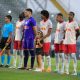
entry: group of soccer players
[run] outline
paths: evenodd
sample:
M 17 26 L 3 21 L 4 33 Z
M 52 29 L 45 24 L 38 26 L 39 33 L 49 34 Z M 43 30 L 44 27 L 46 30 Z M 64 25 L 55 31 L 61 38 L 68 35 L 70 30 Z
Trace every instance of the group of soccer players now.
M 5 24 L 2 28 L 2 33 L 1 44 L 0 46 L 2 51 L 4 47 L 7 46 L 6 50 L 1 55 L 1 63 L 0 67 L 4 67 L 5 58 L 5 54 L 7 54 L 7 63 L 5 67 L 14 68 L 30 70 L 33 70 L 34 68 L 35 56 L 36 58 L 37 64 L 37 68 L 33 71 L 38 71 L 43 72 L 41 71 L 51 72 L 51 60 L 50 55 L 51 41 L 51 37 L 52 29 L 54 29 L 54 26 L 49 18 L 49 12 L 46 10 L 42 10 L 41 13 L 41 19 L 40 24 L 38 27 L 36 21 L 32 16 L 32 12 L 33 13 L 32 9 L 28 8 L 29 9 L 25 9 L 25 11 L 19 15 L 19 18 L 17 22 L 16 21 L 15 30 L 13 24 L 11 23 L 12 17 L 9 15 L 8 14 L 5 18 Z M 68 20 L 66 23 L 63 18 L 63 14 L 62 13 L 58 13 L 56 17 L 57 24 L 56 33 L 55 31 L 54 45 L 55 49 L 54 50 L 55 52 L 56 68 L 55 72 L 62 74 L 67 73 L 65 74 L 69 74 L 69 68 L 70 58 L 74 59 L 73 60 L 73 66 L 74 68 L 72 76 L 73 75 L 77 75 L 77 67 L 76 50 L 76 41 L 79 35 L 79 27 L 77 23 L 74 19 L 75 14 L 73 13 L 75 12 L 70 12 L 69 15 Z M 11 48 L 11 43 L 14 42 L 13 51 L 13 61 L 12 66 L 10 66 L 11 56 L 10 50 Z M 48 66 L 47 69 L 45 69 L 44 64 L 45 60 L 45 56 L 47 61 Z M 31 64 L 29 68 L 28 66 L 28 60 L 30 55 L 31 57 Z M 62 62 L 61 69 L 60 68 L 60 58 Z M 14 39 L 12 36 L 14 31 Z M 17 65 L 17 61 L 19 61 L 18 67 Z M 19 58 L 17 60 L 17 54 Z

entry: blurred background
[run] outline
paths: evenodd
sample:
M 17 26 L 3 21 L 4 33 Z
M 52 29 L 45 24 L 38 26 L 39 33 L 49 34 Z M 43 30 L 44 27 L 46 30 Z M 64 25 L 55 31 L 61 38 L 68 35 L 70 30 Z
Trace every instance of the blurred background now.
M 44 9 L 48 10 L 50 14 L 50 19 L 52 20 L 53 26 L 52 40 L 52 44 L 53 43 L 55 28 L 56 30 L 56 19 L 55 21 L 56 14 L 60 12 L 64 14 L 64 19 L 67 20 L 67 18 L 68 12 L 72 11 L 75 12 L 75 16 L 76 14 L 75 18 L 80 26 L 80 7 L 79 9 L 80 4 L 80 0 L 0 0 L 0 33 L 1 31 L 1 27 L 4 23 L 4 19 L 5 15 L 9 14 L 12 15 L 13 19 L 12 21 L 14 24 L 15 25 L 16 20 L 17 22 L 18 16 L 19 14 L 25 10 L 23 9 L 30 8 L 33 10 L 33 15 L 37 22 L 38 27 L 39 25 L 39 23 L 41 19 L 40 16 L 40 11 Z M 80 59 L 80 36 L 77 41 L 77 58 Z

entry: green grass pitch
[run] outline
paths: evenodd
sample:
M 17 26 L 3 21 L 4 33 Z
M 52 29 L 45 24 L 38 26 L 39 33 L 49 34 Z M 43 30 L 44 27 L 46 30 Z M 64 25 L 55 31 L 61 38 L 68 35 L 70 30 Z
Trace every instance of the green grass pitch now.
M 4 68 L 0 68 L 0 80 L 80 80 L 80 62 L 78 59 L 78 70 L 77 68 L 78 72 L 78 75 L 76 76 L 72 76 L 71 74 L 69 75 L 64 74 L 62 75 L 55 73 L 54 74 L 55 64 L 55 60 L 56 59 L 52 58 L 52 72 L 51 73 L 41 72 L 37 72 L 24 70 L 12 69 Z M 70 72 L 72 72 L 73 68 L 72 64 L 72 60 L 70 63 Z M 30 64 L 30 59 L 29 62 Z M 47 66 L 46 63 L 45 65 Z M 36 66 L 36 63 L 35 64 Z

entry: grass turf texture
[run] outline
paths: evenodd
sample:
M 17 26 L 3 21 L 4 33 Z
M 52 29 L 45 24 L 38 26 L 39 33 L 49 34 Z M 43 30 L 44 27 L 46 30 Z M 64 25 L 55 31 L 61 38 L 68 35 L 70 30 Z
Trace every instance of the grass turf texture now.
M 56 59 L 52 58 L 52 72 L 51 73 L 41 72 L 37 72 L 24 70 L 12 69 L 4 68 L 0 68 L 0 80 L 80 80 L 80 62 L 78 59 L 78 75 L 76 76 L 72 76 L 71 74 L 69 75 L 64 74 L 62 75 L 55 73 L 54 74 L 55 64 L 55 60 Z M 72 62 L 71 60 L 70 67 L 70 71 L 71 73 L 73 69 Z M 30 64 L 30 59 L 29 62 Z M 47 67 L 46 63 L 45 64 Z M 36 63 L 35 64 L 36 66 Z

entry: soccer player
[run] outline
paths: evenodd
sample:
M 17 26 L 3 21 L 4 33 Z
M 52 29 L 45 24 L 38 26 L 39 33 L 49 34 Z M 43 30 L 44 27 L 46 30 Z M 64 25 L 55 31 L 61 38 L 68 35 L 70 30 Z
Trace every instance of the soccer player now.
M 23 39 L 23 43 L 24 57 L 24 68 L 22 69 L 26 69 L 27 68 L 27 70 L 32 70 L 34 66 L 35 57 L 34 48 L 34 39 L 36 35 L 37 31 L 36 22 L 34 18 L 32 17 L 32 13 L 33 13 L 32 9 L 29 8 L 25 10 L 24 13 L 26 20 L 25 18 L 24 25 L 24 30 L 23 35 L 24 33 L 23 37 L 24 41 Z M 31 64 L 30 68 L 28 68 L 27 67 L 28 60 L 29 56 L 29 52 L 31 56 Z
M 43 10 L 41 11 L 41 15 L 42 21 L 40 23 L 40 29 L 43 33 L 43 39 L 42 37 L 43 41 L 43 49 L 42 62 L 42 68 L 44 72 L 44 60 L 45 56 L 46 56 L 48 64 L 48 69 L 47 67 L 46 72 L 51 72 L 51 64 L 50 51 L 51 38 L 52 24 L 51 20 L 49 18 L 49 12 L 47 10 Z
M 76 41 L 79 35 L 79 27 L 77 23 L 74 19 L 75 14 L 73 13 L 75 12 L 70 12 L 69 15 L 68 19 L 69 19 L 66 24 L 65 29 L 65 33 L 64 46 L 65 44 L 64 48 L 64 52 L 66 56 L 65 55 L 66 61 L 66 74 L 69 74 L 69 65 L 70 55 L 72 57 L 73 61 L 73 66 L 74 68 L 72 76 L 73 75 L 77 75 L 77 71 L 76 68 L 77 70 L 77 65 L 76 52 Z
M 6 45 L 7 47 L 5 52 L 7 53 L 7 65 L 4 67 L 9 67 L 11 58 L 10 50 L 11 48 L 12 35 L 13 31 L 13 24 L 11 22 L 12 18 L 11 15 L 6 15 L 5 20 L 5 24 L 2 28 L 2 34 L 1 45 L 1 49 L 3 49 Z M 3 67 L 4 66 L 4 62 L 5 58 L 4 53 L 1 57 L 1 63 L 0 67 Z
M 15 33 L 14 45 L 14 49 L 13 52 L 14 50 L 13 59 L 13 66 L 12 64 L 11 68 L 16 68 L 17 56 L 18 54 L 19 56 L 19 63 L 18 68 L 21 68 L 22 66 L 23 61 L 23 57 L 22 44 L 22 39 L 23 31 L 22 27 L 24 26 L 22 26 L 24 22 L 24 14 L 22 12 L 19 16 L 19 20 L 16 22 Z
M 56 29 L 54 41 L 55 51 L 56 65 L 56 72 L 63 74 L 64 72 L 64 61 L 65 57 L 64 59 L 63 47 L 63 43 L 64 35 L 65 27 L 65 23 L 63 19 L 63 14 L 62 13 L 58 13 L 56 19 L 58 23 L 57 24 L 57 28 Z M 60 62 L 60 56 L 62 60 L 62 64 L 61 69 L 60 71 L 60 64 L 59 66 Z

